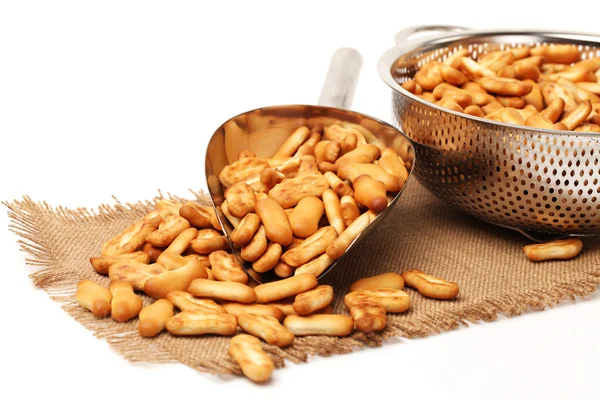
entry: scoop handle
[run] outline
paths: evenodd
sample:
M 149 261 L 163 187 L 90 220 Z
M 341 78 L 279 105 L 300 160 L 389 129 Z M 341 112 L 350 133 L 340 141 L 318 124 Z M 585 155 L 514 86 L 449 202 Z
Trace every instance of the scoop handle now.
M 318 104 L 322 106 L 328 106 L 346 109 L 350 109 L 362 66 L 362 56 L 357 50 L 350 48 L 339 48 L 332 56 L 328 72 L 320 94 Z

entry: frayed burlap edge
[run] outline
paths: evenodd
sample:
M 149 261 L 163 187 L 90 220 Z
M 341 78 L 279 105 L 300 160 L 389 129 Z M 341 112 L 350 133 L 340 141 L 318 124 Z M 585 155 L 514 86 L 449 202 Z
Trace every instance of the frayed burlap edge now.
M 35 214 L 40 207 L 66 221 L 85 220 L 94 217 L 106 219 L 127 218 L 131 221 L 152 209 L 156 202 L 163 198 L 181 200 L 180 197 L 170 195 L 164 196 L 160 193 L 152 200 L 121 204 L 114 196 L 115 205 L 103 204 L 95 210 L 84 208 L 70 209 L 63 207 L 52 208 L 45 202 L 35 202 L 26 196 L 21 201 L 1 202 L 7 207 L 10 220 L 9 230 L 17 235 L 20 249 L 27 254 L 26 264 L 40 269 L 29 275 L 34 284 L 48 293 L 49 297 L 60 304 L 63 309 L 97 337 L 104 340 L 127 360 L 138 363 L 174 363 L 181 362 L 195 369 L 224 377 L 228 374 L 241 374 L 240 370 L 231 360 L 222 363 L 203 360 L 182 359 L 155 343 L 152 339 L 141 338 L 131 323 L 117 323 L 110 319 L 96 319 L 78 305 L 74 297 L 77 285 L 81 278 L 63 266 L 59 266 L 51 247 L 36 225 Z M 500 313 L 513 316 L 519 315 L 528 310 L 541 310 L 565 301 L 584 297 L 595 291 L 600 282 L 600 274 L 588 273 L 583 278 L 574 282 L 550 286 L 532 293 L 515 293 L 491 300 L 483 300 L 457 313 L 428 315 L 417 322 L 389 315 L 386 329 L 380 333 L 365 334 L 358 332 L 346 338 L 324 337 L 298 337 L 291 348 L 282 349 L 265 344 L 264 349 L 272 356 L 277 367 L 284 367 L 284 359 L 297 363 L 308 361 L 309 356 L 327 356 L 350 353 L 361 348 L 381 346 L 385 340 L 393 338 L 420 338 L 456 329 L 461 326 L 468 326 L 468 322 L 494 321 Z M 198 201 L 207 202 L 207 197 L 203 193 L 191 191 Z

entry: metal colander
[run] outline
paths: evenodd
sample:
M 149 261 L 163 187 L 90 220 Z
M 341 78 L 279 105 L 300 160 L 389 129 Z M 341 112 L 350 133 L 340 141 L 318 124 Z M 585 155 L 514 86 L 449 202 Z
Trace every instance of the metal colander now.
M 478 218 L 497 225 L 517 230 L 535 240 L 567 235 L 595 235 L 600 233 L 600 136 L 595 134 L 539 129 L 492 121 L 448 110 L 416 97 L 401 87 L 400 83 L 412 78 L 421 65 L 432 60 L 443 61 L 448 55 L 464 47 L 474 56 L 494 51 L 527 45 L 534 46 L 543 43 L 572 43 L 578 45 L 584 58 L 600 57 L 600 36 L 586 34 L 512 31 L 474 31 L 456 27 L 410 27 L 396 35 L 397 46 L 384 54 L 379 62 L 379 74 L 393 90 L 393 121 L 413 141 L 418 161 L 415 166 L 415 178 L 441 199 Z M 411 35 L 423 31 L 448 31 L 425 40 L 407 40 Z

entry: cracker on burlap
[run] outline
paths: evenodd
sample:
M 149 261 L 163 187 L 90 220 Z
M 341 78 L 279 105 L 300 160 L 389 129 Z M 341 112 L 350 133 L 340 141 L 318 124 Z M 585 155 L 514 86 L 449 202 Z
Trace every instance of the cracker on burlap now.
M 347 338 L 317 337 L 297 337 L 292 346 L 283 349 L 263 344 L 279 368 L 286 359 L 295 362 L 306 361 L 308 355 L 329 355 L 346 353 L 360 347 L 381 345 L 384 339 L 392 337 L 422 337 L 453 329 L 468 321 L 493 321 L 499 312 L 515 316 L 527 309 L 541 310 L 548 306 L 587 295 L 595 290 L 600 281 L 600 260 L 597 240 L 586 240 L 583 252 L 574 260 L 537 263 L 528 261 L 520 248 L 529 241 L 516 233 L 480 222 L 438 200 L 414 180 L 378 229 L 353 249 L 352 254 L 326 276 L 322 283 L 335 287 L 334 311 L 338 313 L 347 313 L 342 300 L 352 282 L 363 277 L 393 271 L 400 272 L 414 267 L 459 284 L 460 294 L 455 301 L 438 301 L 425 298 L 410 288 L 406 289 L 411 298 L 411 309 L 405 314 L 388 314 L 388 326 L 383 332 L 366 335 L 358 332 Z M 165 332 L 152 339 L 140 337 L 137 332 L 137 320 L 119 324 L 110 318 L 97 319 L 77 304 L 74 297 L 77 283 L 86 278 L 108 286 L 108 278 L 95 273 L 88 258 L 100 254 L 102 243 L 148 212 L 161 196 L 134 204 L 101 205 L 97 210 L 56 208 L 26 198 L 6 204 L 11 220 L 10 229 L 18 235 L 21 248 L 28 254 L 27 263 L 42 268 L 30 276 L 35 284 L 46 291 L 52 299 L 60 302 L 66 311 L 98 337 L 107 340 L 112 347 L 130 361 L 159 363 L 180 362 L 201 371 L 223 374 L 242 372 L 227 354 L 229 337 L 174 337 Z M 201 202 L 210 203 L 205 195 L 195 194 Z

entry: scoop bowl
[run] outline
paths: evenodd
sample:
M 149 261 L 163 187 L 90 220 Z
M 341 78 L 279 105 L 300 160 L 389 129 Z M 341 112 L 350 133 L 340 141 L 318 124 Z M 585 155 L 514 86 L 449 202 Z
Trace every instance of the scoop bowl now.
M 208 144 L 205 169 L 208 189 L 218 218 L 234 253 L 248 274 L 259 283 L 280 279 L 273 273 L 258 274 L 252 269 L 252 264 L 244 261 L 240 255 L 241 249 L 232 243 L 230 236 L 234 228 L 222 211 L 221 206 L 224 200 L 224 187 L 219 180 L 219 174 L 226 166 L 236 161 L 238 153 L 244 150 L 249 150 L 255 153 L 257 157 L 271 158 L 295 129 L 303 125 L 312 128 L 318 124 L 326 127 L 335 124 L 360 130 L 367 139 L 373 141 L 377 140 L 396 151 L 405 162 L 409 176 L 402 188 L 393 198 L 389 204 L 351 244 L 343 256 L 339 258 L 317 278 L 321 278 L 343 260 L 357 244 L 372 232 L 397 203 L 412 175 L 415 161 L 414 150 L 410 141 L 399 131 L 387 123 L 365 115 L 351 111 L 331 107 L 304 105 L 284 105 L 257 109 L 236 116 L 227 121 L 216 130 Z

